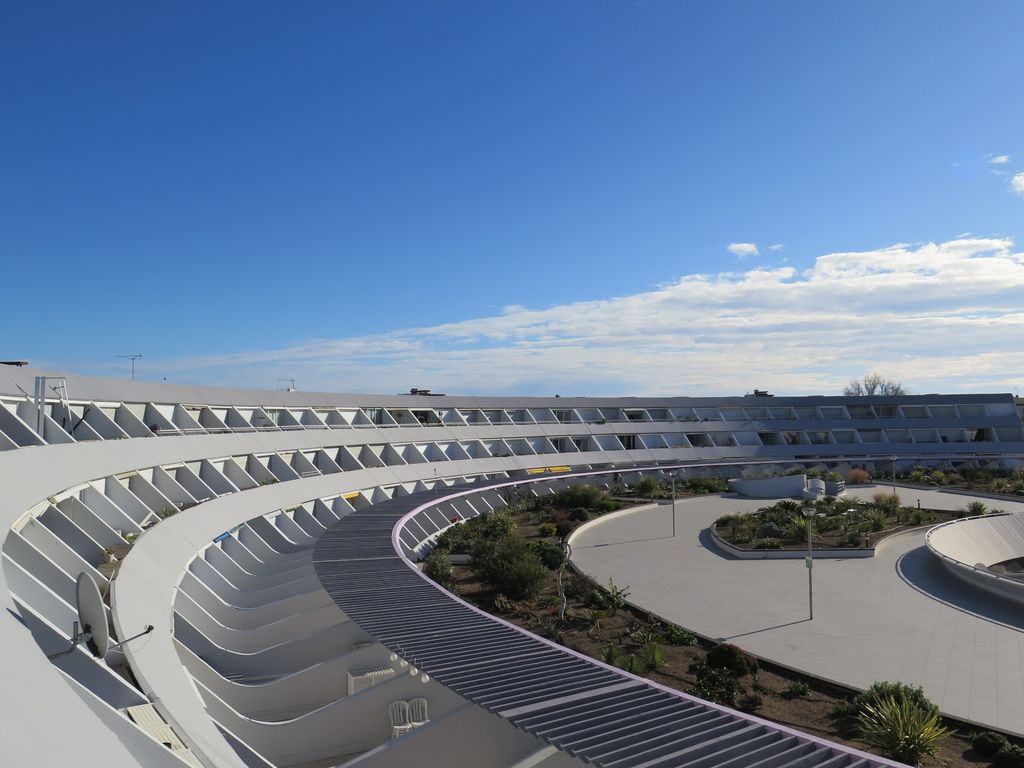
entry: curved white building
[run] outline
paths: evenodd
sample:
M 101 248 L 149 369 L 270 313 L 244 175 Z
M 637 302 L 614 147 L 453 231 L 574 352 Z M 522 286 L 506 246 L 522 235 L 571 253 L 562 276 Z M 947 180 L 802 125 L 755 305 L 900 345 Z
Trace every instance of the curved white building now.
M 853 766 L 890 764 L 663 688 L 574 654 L 480 613 L 422 579 L 412 561 L 455 516 L 467 517 L 503 503 L 500 487 L 518 483 L 539 494 L 564 481 L 564 467 L 587 482 L 605 482 L 610 472 L 702 472 L 711 463 L 736 476 L 761 461 L 784 470 L 796 466 L 890 465 L 1017 462 L 1024 453 L 1021 417 L 1010 394 L 860 398 L 496 398 L 350 395 L 208 389 L 93 379 L 0 367 L 0 528 L 3 532 L 0 630 L 5 688 L 0 721 L 0 765 L 50 765 L 73 759 L 112 766 L 388 766 L 410 764 L 496 766 Z M 101 587 L 116 640 L 154 630 L 96 659 L 83 645 L 63 656 L 75 620 L 75 580 L 85 572 Z

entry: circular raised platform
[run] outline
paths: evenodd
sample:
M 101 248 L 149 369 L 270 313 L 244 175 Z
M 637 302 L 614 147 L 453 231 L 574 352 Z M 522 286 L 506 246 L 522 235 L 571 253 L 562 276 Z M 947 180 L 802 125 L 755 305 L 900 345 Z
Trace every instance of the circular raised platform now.
M 989 592 L 1024 603 L 1024 513 L 996 513 L 975 517 L 958 519 L 934 527 L 926 534 L 926 543 L 930 551 L 939 558 L 948 571 L 963 580 Z

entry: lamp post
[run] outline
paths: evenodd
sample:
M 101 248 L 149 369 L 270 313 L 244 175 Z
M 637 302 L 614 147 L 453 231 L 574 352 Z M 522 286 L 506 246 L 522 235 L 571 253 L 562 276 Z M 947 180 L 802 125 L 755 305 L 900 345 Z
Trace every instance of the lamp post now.
M 806 506 L 802 511 L 806 521 L 807 532 L 808 536 L 807 540 L 808 554 L 806 560 L 806 564 L 808 575 L 809 620 L 813 620 L 813 583 L 812 579 L 813 565 L 812 523 L 816 512 L 815 508 L 811 506 Z
M 893 494 L 895 497 L 897 493 L 896 488 L 896 462 L 897 456 L 892 454 L 891 458 L 892 464 L 892 486 Z
M 671 506 L 672 526 L 672 537 L 675 538 L 676 534 L 676 473 L 672 472 L 671 483 L 672 502 Z

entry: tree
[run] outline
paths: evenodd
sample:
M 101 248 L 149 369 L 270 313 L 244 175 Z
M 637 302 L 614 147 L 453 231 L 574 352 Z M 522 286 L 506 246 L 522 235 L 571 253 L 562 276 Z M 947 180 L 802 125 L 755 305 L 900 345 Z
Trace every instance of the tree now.
M 900 382 L 886 378 L 875 371 L 864 375 L 860 380 L 851 380 L 848 386 L 844 388 L 843 395 L 848 396 L 897 395 L 904 395 L 908 393 Z

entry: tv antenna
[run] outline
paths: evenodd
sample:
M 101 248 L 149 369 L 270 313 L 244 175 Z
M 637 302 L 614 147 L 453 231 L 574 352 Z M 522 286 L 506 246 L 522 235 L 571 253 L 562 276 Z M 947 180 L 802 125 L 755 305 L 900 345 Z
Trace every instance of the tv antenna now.
M 118 358 L 129 359 L 131 360 L 131 379 L 134 383 L 135 369 L 135 361 L 143 357 L 143 353 L 135 353 L 137 354 L 120 355 L 114 356 Z
M 278 378 L 277 381 L 280 382 L 288 382 L 289 386 L 286 389 L 286 391 L 296 391 L 295 382 L 296 380 L 293 378 L 284 377 L 286 378 Z
M 81 644 L 85 644 L 92 655 L 96 658 L 103 658 L 108 651 L 119 647 L 130 641 L 150 633 L 154 629 L 153 625 L 147 625 L 143 631 L 118 643 L 111 644 L 105 605 L 98 587 L 89 574 L 83 572 L 78 575 L 76 582 L 76 602 L 78 621 L 73 622 L 71 645 L 68 649 L 46 656 L 51 660 L 70 654 Z

